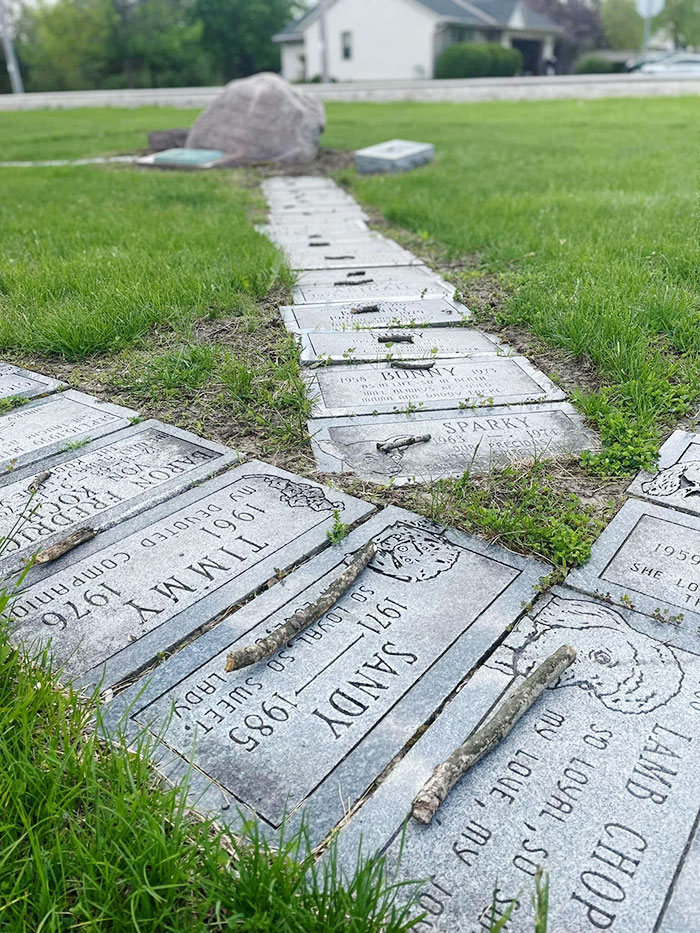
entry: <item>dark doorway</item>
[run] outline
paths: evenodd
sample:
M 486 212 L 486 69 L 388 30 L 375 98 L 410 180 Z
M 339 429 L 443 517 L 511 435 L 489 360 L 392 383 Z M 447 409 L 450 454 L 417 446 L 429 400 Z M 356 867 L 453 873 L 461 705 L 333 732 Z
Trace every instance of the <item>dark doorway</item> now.
M 523 74 L 528 75 L 536 75 L 540 73 L 542 50 L 542 44 L 541 40 L 526 39 L 513 39 L 511 42 L 513 48 L 518 49 L 521 53 L 523 57 Z

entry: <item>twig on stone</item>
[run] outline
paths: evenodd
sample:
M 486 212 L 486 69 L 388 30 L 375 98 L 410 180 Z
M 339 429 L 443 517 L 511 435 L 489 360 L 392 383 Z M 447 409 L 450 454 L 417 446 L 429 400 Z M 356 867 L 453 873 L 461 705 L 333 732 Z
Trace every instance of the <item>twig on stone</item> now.
M 350 308 L 350 313 L 353 314 L 378 313 L 381 310 L 378 304 L 374 304 L 356 308 Z
M 84 528 L 76 531 L 58 543 L 38 553 L 35 559 L 35 564 L 42 564 L 52 562 L 70 551 L 81 544 L 93 539 L 97 533 L 94 529 Z
M 412 816 L 419 822 L 428 825 L 457 782 L 479 761 L 493 750 L 510 732 L 516 723 L 534 703 L 544 690 L 557 680 L 566 669 L 575 661 L 576 653 L 572 647 L 566 645 L 561 647 L 535 670 L 509 697 L 486 724 L 475 732 L 442 763 L 436 769 L 415 798 L 412 805 Z
M 413 335 L 405 334 L 389 334 L 378 336 L 378 342 L 386 344 L 391 343 L 413 343 L 414 339 Z
M 410 370 L 431 370 L 435 365 L 435 361 L 413 361 L 395 360 L 391 362 L 391 368 Z
M 28 492 L 33 496 L 39 489 L 51 476 L 51 471 L 47 470 L 39 473 L 28 487 Z
M 417 444 L 425 443 L 431 440 L 431 434 L 409 436 L 393 441 L 383 442 L 376 445 L 378 451 L 385 453 Z
M 373 283 L 375 281 L 370 278 L 363 278 L 355 281 L 345 280 L 336 281 L 332 284 L 335 286 L 360 286 Z
M 226 660 L 225 671 L 229 673 L 259 662 L 270 657 L 293 637 L 316 621 L 336 603 L 368 565 L 376 553 L 376 545 L 371 540 L 361 548 L 352 561 L 344 570 L 313 603 L 299 610 L 284 624 L 258 642 L 230 652 Z

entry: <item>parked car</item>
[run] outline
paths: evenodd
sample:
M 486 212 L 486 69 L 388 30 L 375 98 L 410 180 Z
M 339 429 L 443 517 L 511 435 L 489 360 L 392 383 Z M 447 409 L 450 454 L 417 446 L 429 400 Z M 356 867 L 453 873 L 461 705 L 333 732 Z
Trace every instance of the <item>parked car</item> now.
M 677 52 L 656 62 L 648 62 L 641 67 L 641 72 L 647 74 L 689 74 L 694 73 L 700 75 L 700 54 L 696 54 L 684 52 Z

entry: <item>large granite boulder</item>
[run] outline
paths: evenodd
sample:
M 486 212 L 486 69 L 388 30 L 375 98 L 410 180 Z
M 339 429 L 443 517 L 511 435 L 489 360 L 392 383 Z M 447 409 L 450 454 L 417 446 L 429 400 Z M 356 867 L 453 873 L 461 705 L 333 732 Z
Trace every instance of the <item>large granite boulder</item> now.
M 230 156 L 229 162 L 233 164 L 264 162 L 292 163 L 310 161 L 318 156 L 320 137 L 325 127 L 325 109 L 321 101 L 298 90 L 274 73 L 261 73 L 251 77 L 230 82 L 201 115 L 197 119 L 187 138 L 187 148 L 220 149 Z

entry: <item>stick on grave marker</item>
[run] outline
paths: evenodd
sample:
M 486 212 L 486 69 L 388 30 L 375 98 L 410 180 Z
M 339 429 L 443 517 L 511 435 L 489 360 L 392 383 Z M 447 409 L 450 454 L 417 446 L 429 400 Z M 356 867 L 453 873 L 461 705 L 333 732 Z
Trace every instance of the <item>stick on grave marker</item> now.
M 286 623 L 258 642 L 229 653 L 226 660 L 225 671 L 229 673 L 259 662 L 270 657 L 293 637 L 316 621 L 336 603 L 368 565 L 376 553 L 376 545 L 371 540 L 361 548 L 352 561 L 346 568 L 313 603 L 297 611 Z
M 412 815 L 418 822 L 428 825 L 454 786 L 475 764 L 488 754 L 507 736 L 518 721 L 532 706 L 544 690 L 557 680 L 561 675 L 576 660 L 576 651 L 567 645 L 561 647 L 538 667 L 525 680 L 500 707 L 486 724 L 475 732 L 442 763 L 436 769 L 415 798 L 412 805 Z

